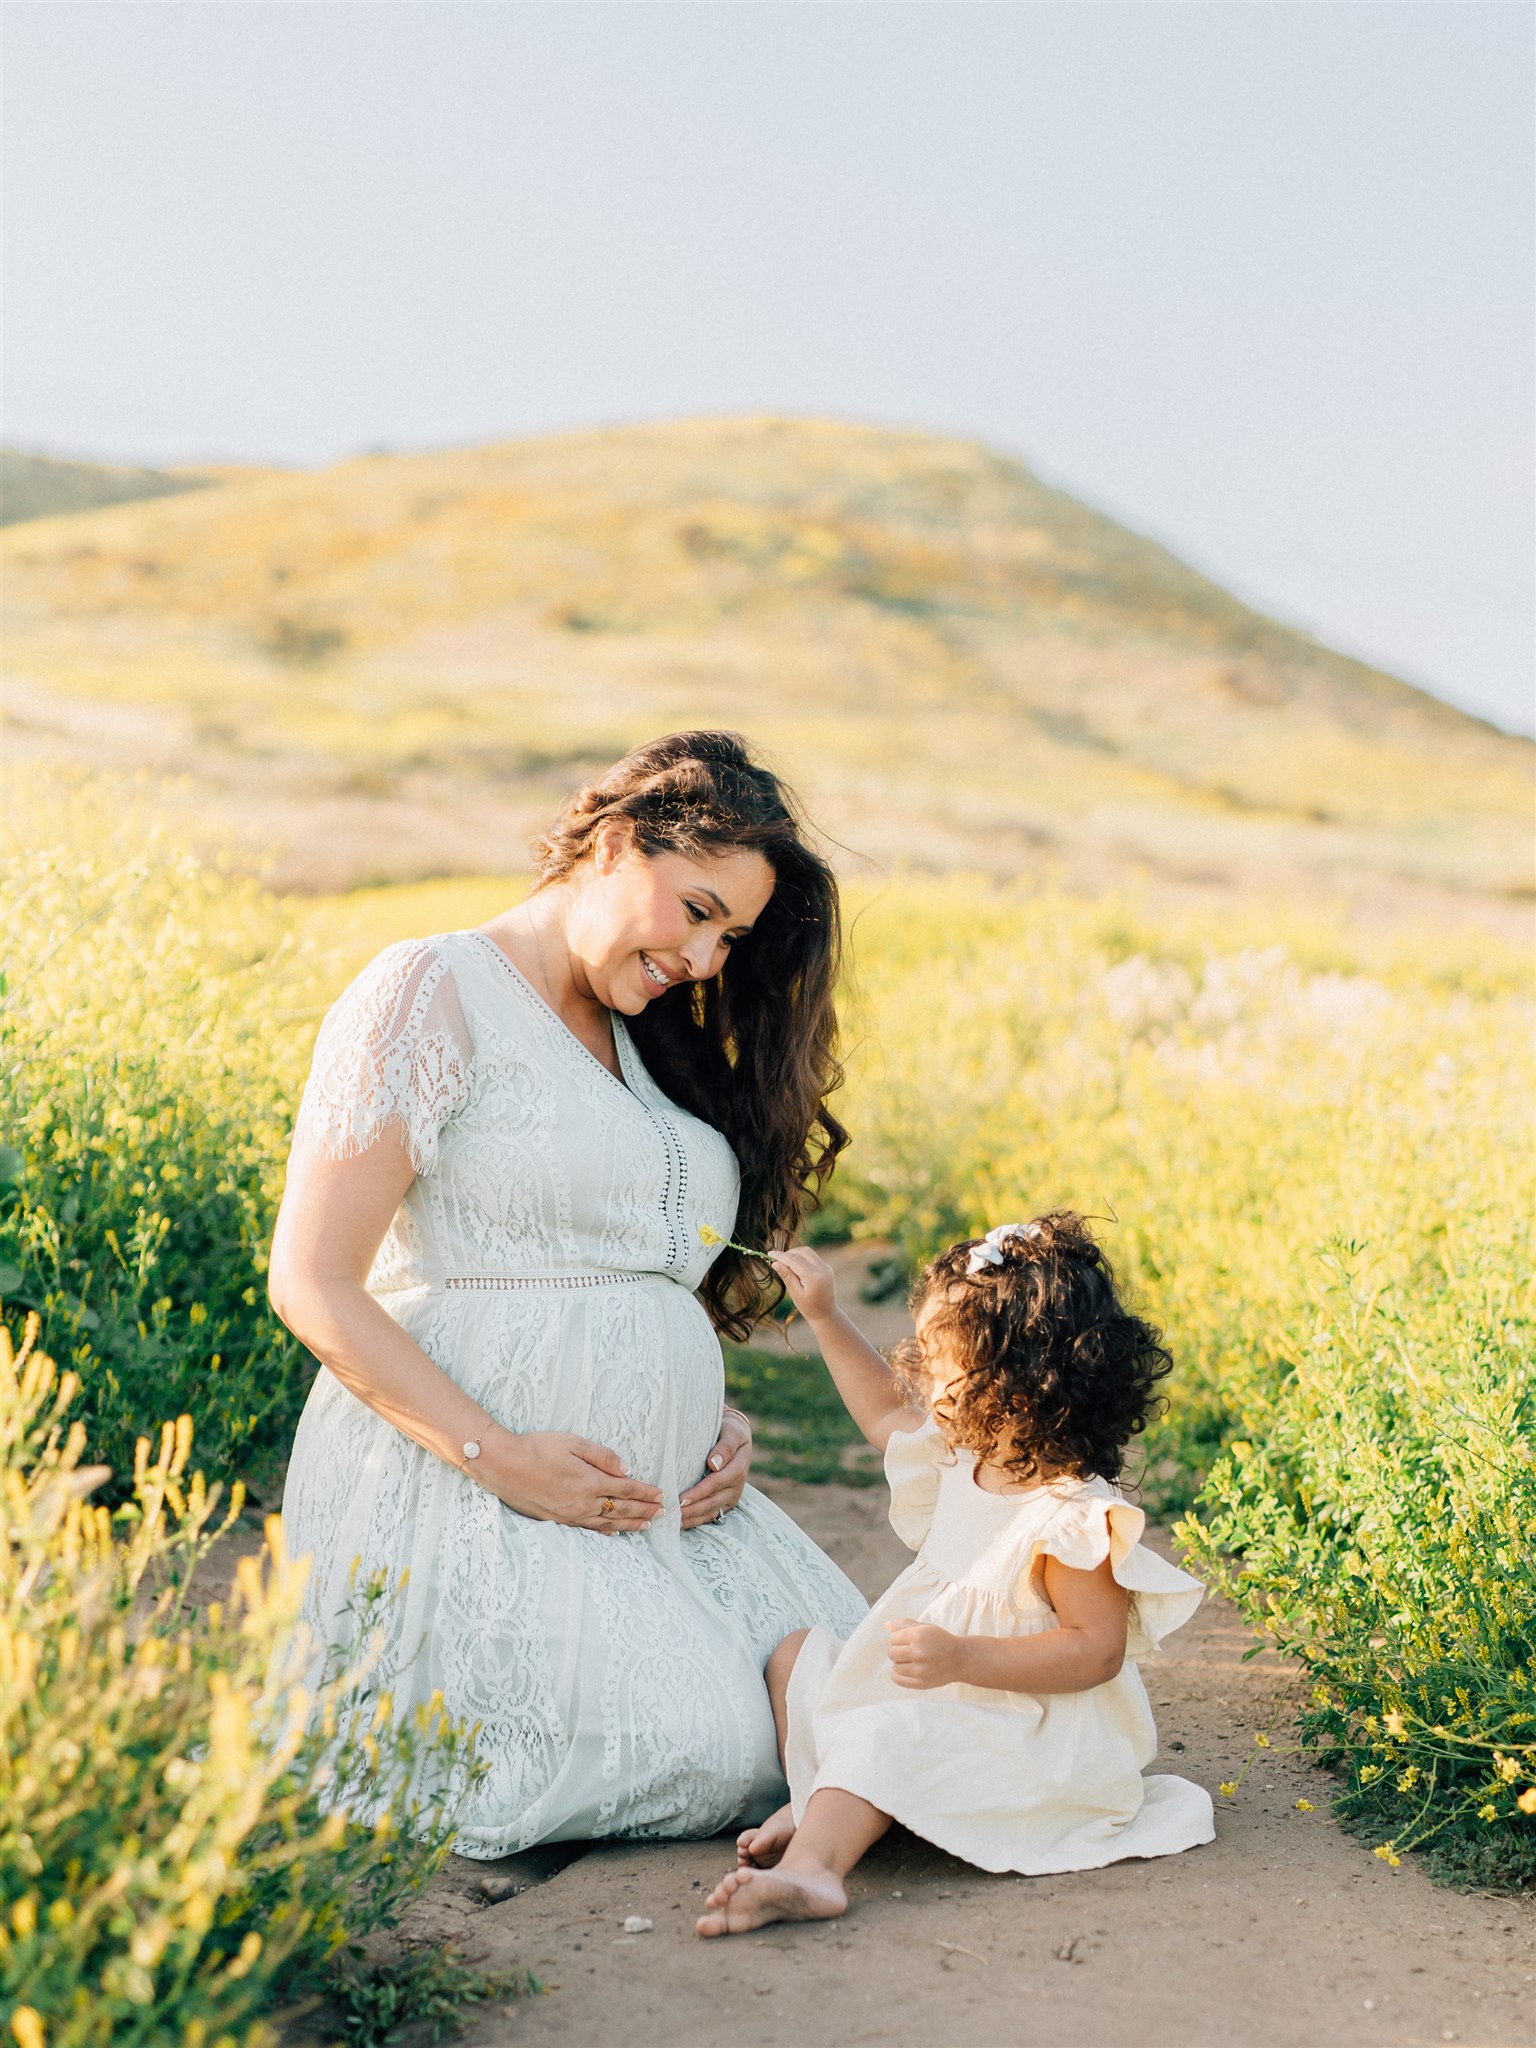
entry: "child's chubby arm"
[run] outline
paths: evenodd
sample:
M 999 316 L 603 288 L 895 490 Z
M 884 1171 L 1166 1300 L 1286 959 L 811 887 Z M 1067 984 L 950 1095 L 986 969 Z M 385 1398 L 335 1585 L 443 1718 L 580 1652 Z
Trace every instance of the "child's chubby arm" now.
M 838 1391 L 854 1423 L 870 1444 L 882 1451 L 893 1432 L 917 1428 L 922 1414 L 905 1402 L 896 1377 L 887 1361 L 871 1346 L 837 1304 L 835 1277 L 824 1259 L 807 1247 L 798 1247 L 773 1256 L 772 1263 L 795 1306 L 811 1328 Z
M 899 1687 L 918 1690 L 956 1683 L 987 1689 L 1044 1695 L 1085 1691 L 1116 1677 L 1124 1662 L 1127 1632 L 1127 1593 L 1113 1579 L 1109 1559 L 1090 1571 L 1069 1567 L 1048 1555 L 1044 1561 L 1045 1591 L 1058 1617 L 1059 1627 L 1022 1637 L 962 1636 L 932 1625 L 905 1619 L 887 1623 L 892 1678 Z

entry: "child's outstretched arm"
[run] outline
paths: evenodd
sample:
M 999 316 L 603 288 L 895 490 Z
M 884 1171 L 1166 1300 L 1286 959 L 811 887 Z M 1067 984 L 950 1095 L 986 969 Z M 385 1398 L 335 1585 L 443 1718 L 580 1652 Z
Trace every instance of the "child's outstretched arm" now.
M 895 1430 L 913 1428 L 920 1417 L 904 1400 L 894 1371 L 837 1305 L 835 1278 L 828 1264 L 809 1248 L 799 1247 L 772 1256 L 772 1263 L 798 1311 L 810 1326 L 839 1393 L 854 1423 L 870 1444 L 882 1451 Z

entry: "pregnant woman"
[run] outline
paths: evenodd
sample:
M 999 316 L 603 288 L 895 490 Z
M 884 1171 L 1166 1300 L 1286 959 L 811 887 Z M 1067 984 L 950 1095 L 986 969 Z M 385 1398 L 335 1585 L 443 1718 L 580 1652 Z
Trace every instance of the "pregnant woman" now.
M 297 1433 L 283 1507 L 290 1551 L 312 1557 L 307 1616 L 323 1647 L 351 1642 L 356 1581 L 379 1571 L 407 1583 L 392 1607 L 382 1676 L 403 1706 L 441 1692 L 451 1715 L 480 1724 L 479 1753 L 490 1767 L 469 1798 L 456 1847 L 487 1859 L 555 1838 L 703 1835 L 784 1799 L 763 1663 L 786 1634 L 816 1623 L 846 1637 L 865 1610 L 854 1587 L 785 1515 L 745 1483 L 752 1439 L 744 1418 L 725 1408 L 719 1331 L 741 1340 L 778 1293 L 768 1268 L 711 1239 L 786 1243 L 847 1138 L 825 1101 L 840 1076 L 833 1053 L 839 926 L 835 879 L 803 837 L 793 799 L 733 735 L 694 731 L 640 747 L 578 793 L 535 848 L 539 877 L 531 898 L 482 927 L 389 947 L 344 993 L 321 1026 L 272 1249 L 270 1296 L 280 1316 L 322 1362 Z

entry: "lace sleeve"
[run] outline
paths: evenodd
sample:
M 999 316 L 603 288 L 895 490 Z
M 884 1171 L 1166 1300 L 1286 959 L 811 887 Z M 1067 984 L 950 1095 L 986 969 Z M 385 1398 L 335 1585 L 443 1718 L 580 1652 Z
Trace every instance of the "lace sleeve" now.
M 350 984 L 323 1020 L 295 1126 L 294 1145 L 337 1158 L 353 1157 L 373 1145 L 391 1126 L 400 1132 L 417 1175 L 430 1174 L 436 1163 L 439 1130 L 468 1097 L 474 1051 L 452 974 L 440 948 L 430 941 L 405 941 L 386 949 Z

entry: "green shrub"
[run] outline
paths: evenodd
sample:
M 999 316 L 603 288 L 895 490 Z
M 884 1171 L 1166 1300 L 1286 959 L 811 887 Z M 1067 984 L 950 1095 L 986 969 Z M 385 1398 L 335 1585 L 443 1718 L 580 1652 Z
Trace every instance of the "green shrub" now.
M 284 1999 L 324 1985 L 347 1944 L 391 1923 L 448 1852 L 457 1803 L 475 1773 L 472 1737 L 435 1707 L 400 1716 L 369 1679 L 381 1585 L 359 1590 L 357 1654 L 347 1667 L 332 1666 L 313 1695 L 297 1679 L 306 1647 L 295 1626 L 303 1569 L 286 1561 L 275 1517 L 262 1556 L 241 1559 L 230 1599 L 196 1614 L 186 1600 L 190 1571 L 240 1510 L 239 1489 L 219 1521 L 216 1490 L 188 1471 L 190 1420 L 164 1426 L 157 1456 L 138 1444 L 130 1501 L 115 1514 L 89 1501 L 106 1473 L 81 1464 L 86 1429 L 68 1418 L 79 1384 L 33 1348 L 34 1322 L 18 1357 L 0 1325 L 0 1974 L 18 2048 L 192 2048 L 269 2039 L 258 2013 L 280 1987 Z M 371 1827 L 348 1822 L 337 1804 L 344 1797 L 377 1815 Z
M 140 820 L 95 833 L 72 817 L 73 848 L 33 847 L 12 855 L 0 981 L 0 1290 L 11 1305 L 39 1312 L 60 1355 L 82 1380 L 79 1410 L 94 1455 L 126 1474 L 145 1418 L 184 1409 L 196 1417 L 200 1451 L 212 1473 L 257 1478 L 289 1438 L 308 1383 L 299 1348 L 269 1313 L 263 1292 L 266 1252 L 307 1044 L 322 1005 L 282 907 L 253 884 L 226 877 L 158 843 Z M 146 843 L 132 859 L 123 850 L 137 835 Z
M 379 2048 L 407 2023 L 417 2029 L 416 2038 L 437 2042 L 459 2031 L 469 2015 L 467 2008 L 490 2000 L 540 1992 L 546 1987 L 530 1971 L 485 1972 L 463 1957 L 452 1943 L 437 1947 L 405 1944 L 398 1955 L 376 1963 L 348 1954 L 332 1970 L 327 1989 L 340 2034 L 350 2048 Z
M 1406 1302 L 1354 1244 L 1331 1259 L 1332 1281 L 1311 1320 L 1295 1330 L 1292 1369 L 1217 1464 L 1202 1495 L 1201 1512 L 1178 1531 L 1196 1559 L 1306 1672 L 1309 1690 L 1300 1718 L 1302 1738 L 1343 1775 L 1339 1815 L 1376 1839 L 1376 1854 L 1395 1864 L 1406 1849 L 1424 1849 L 1437 1876 L 1514 1890 L 1536 1886 L 1536 1351 L 1529 1289 L 1508 1284 L 1513 1219 L 1486 1219 L 1486 1236 L 1449 1248 L 1436 1297 Z

